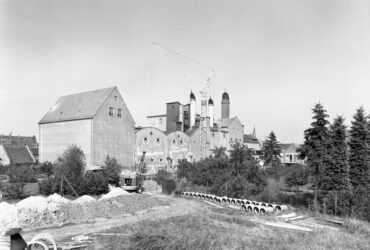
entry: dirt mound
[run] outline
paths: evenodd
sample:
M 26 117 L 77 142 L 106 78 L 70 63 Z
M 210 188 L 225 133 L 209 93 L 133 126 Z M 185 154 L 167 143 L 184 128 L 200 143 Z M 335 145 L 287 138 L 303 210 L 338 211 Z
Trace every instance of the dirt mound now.
M 5 202 L 1 202 L 0 205 L 0 235 L 4 235 L 5 232 L 12 228 L 19 227 L 19 222 L 17 218 L 17 209 L 15 205 L 9 204 Z
M 59 205 L 69 203 L 70 201 L 70 200 L 63 197 L 58 194 L 54 193 L 54 194 L 47 197 L 46 199 L 49 204 L 50 204 L 50 203 Z
M 121 188 L 115 187 L 116 188 L 112 188 L 107 194 L 103 195 L 102 196 L 99 200 L 109 199 L 112 198 L 124 195 L 130 195 L 130 193 Z
M 86 203 L 95 202 L 96 200 L 92 197 L 88 195 L 84 195 L 82 196 L 77 199 L 73 201 L 73 203 L 82 204 Z

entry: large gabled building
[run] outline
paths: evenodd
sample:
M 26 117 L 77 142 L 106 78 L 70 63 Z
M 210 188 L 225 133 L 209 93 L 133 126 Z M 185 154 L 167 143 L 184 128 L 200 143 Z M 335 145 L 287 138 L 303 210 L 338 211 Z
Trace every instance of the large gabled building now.
M 86 163 L 88 166 L 103 165 L 105 159 L 108 155 L 117 159 L 118 163 L 128 166 L 134 165 L 135 125 L 135 123 L 121 95 L 116 87 L 107 88 L 64 96 L 60 97 L 39 122 L 39 131 L 40 135 L 39 146 L 39 162 L 54 161 L 61 155 L 68 145 L 74 144 L 82 148 L 86 158 Z

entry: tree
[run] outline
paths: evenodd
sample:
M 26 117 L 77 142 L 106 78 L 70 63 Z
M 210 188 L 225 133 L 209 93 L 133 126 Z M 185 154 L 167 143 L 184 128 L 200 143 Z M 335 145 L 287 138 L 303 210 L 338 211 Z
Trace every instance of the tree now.
M 333 124 L 329 127 L 330 137 L 330 144 L 328 152 L 331 160 L 331 164 L 328 164 L 323 172 L 322 186 L 322 190 L 328 192 L 334 192 L 346 190 L 349 188 L 348 170 L 347 163 L 348 154 L 347 150 L 346 133 L 346 127 L 344 124 L 344 118 L 341 116 L 339 116 L 334 119 Z
M 312 117 L 313 121 L 310 128 L 306 129 L 304 133 L 304 139 L 305 139 L 303 148 L 304 154 L 307 158 L 307 165 L 311 168 L 314 179 L 315 190 L 314 193 L 314 204 L 316 212 L 317 210 L 317 197 L 319 182 L 321 178 L 322 171 L 329 162 L 328 146 L 330 145 L 329 141 L 328 120 L 327 121 L 328 116 L 322 104 L 318 103 L 312 109 L 314 116 Z
M 369 128 L 368 124 L 363 107 L 360 107 L 356 112 L 353 118 L 350 130 L 349 151 L 349 157 L 348 161 L 349 165 L 349 177 L 351 184 L 354 189 L 361 187 L 365 187 L 370 184 L 369 167 L 370 160 L 369 155 L 370 152 L 368 143 L 370 139 L 369 136 Z
M 298 186 L 302 186 L 308 183 L 308 174 L 304 169 L 300 168 L 295 168 L 287 178 L 286 181 L 287 186 L 290 187 L 296 187 L 298 190 Z
M 220 147 L 216 147 L 210 151 L 212 152 L 212 153 L 215 158 L 227 158 L 226 149 L 227 148 L 222 146 Z
M 96 195 L 100 195 L 108 192 L 109 191 L 108 180 L 104 174 L 103 172 L 99 171 L 90 171 L 85 174 L 84 188 L 84 194 Z
M 111 158 L 107 155 L 105 162 L 105 167 L 103 168 L 103 172 L 106 179 L 107 179 L 108 183 L 117 187 L 120 185 L 120 175 L 122 171 L 123 167 L 122 165 L 118 164 L 116 158 L 114 157 Z
M 281 153 L 281 150 L 278 144 L 278 142 L 275 134 L 272 130 L 271 132 L 267 138 L 263 145 L 262 152 L 262 158 L 264 161 L 264 165 L 267 166 L 271 167 L 275 167 L 280 165 L 280 159 L 279 157 Z
M 81 183 L 83 183 L 84 172 L 85 168 L 85 157 L 83 152 L 81 148 L 75 145 L 69 145 L 61 157 L 59 157 L 56 163 L 56 180 L 61 183 L 65 184 L 66 179 L 70 185 L 71 184 L 72 188 L 77 192 L 82 188 Z M 67 192 L 72 193 L 71 187 L 68 185 L 63 186 L 63 190 Z

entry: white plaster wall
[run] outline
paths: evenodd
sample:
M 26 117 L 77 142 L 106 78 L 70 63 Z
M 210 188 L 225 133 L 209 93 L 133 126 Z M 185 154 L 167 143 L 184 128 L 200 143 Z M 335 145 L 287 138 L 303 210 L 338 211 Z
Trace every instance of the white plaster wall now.
M 1 144 L 0 147 L 0 156 L 1 160 L 0 163 L 3 165 L 9 165 L 10 163 L 10 161 L 7 155 L 3 146 Z
M 163 117 L 148 117 L 147 120 L 148 118 L 148 123 L 150 127 L 158 128 L 159 129 L 164 132 L 166 131 L 166 125 L 167 121 L 166 120 L 166 116 L 161 116 Z M 159 120 L 162 119 L 162 122 Z
M 86 164 L 92 165 L 91 153 L 92 137 L 92 119 L 87 119 L 85 120 L 69 121 L 52 123 L 40 124 L 39 127 L 40 131 L 39 152 L 39 161 L 42 162 L 49 161 L 54 162 L 66 149 L 68 145 L 74 144 L 81 147 L 85 155 L 86 159 Z

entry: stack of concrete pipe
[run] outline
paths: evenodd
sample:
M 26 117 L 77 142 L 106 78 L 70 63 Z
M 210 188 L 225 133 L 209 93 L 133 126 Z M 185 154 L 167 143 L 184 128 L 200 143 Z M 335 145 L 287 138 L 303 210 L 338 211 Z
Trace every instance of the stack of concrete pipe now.
M 195 192 L 182 192 L 181 194 L 186 197 L 198 198 L 201 199 L 213 202 L 223 203 L 225 204 L 236 205 L 241 206 L 241 209 L 245 212 L 252 212 L 261 214 L 270 213 L 276 211 L 278 212 L 283 211 L 288 209 L 289 208 L 285 205 L 281 205 L 269 203 L 253 201 L 245 199 L 239 199 L 227 197 L 226 196 L 222 197 L 216 196 L 217 195 L 206 194 Z

